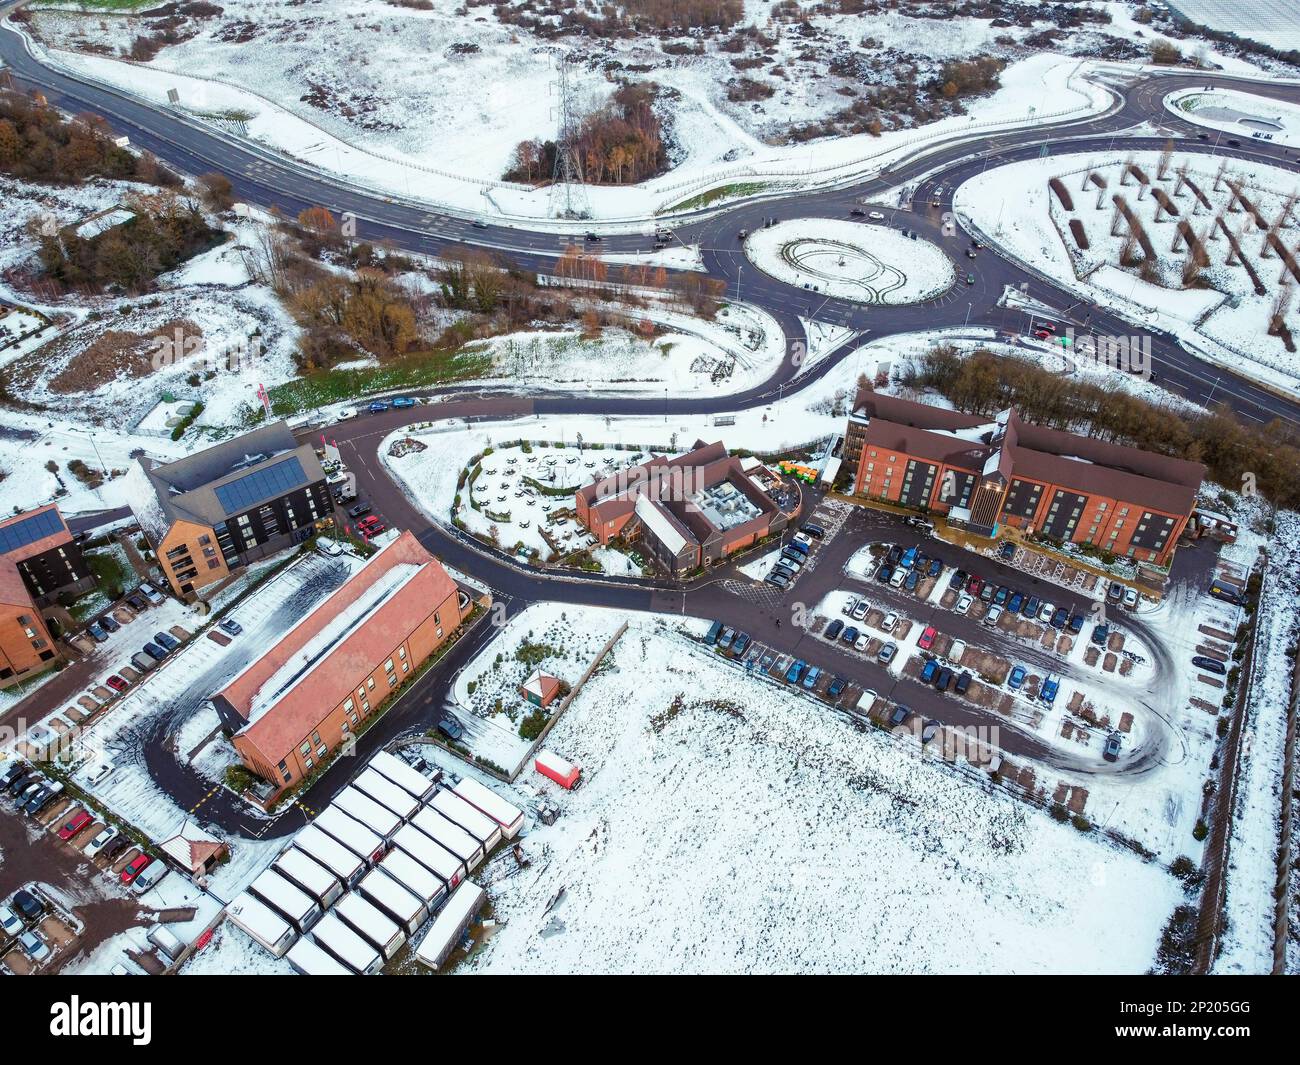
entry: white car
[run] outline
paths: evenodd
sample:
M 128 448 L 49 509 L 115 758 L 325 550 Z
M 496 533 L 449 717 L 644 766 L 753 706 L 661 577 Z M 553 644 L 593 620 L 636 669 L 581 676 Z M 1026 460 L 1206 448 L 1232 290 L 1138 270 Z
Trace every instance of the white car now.
M 50 954 L 50 950 L 40 935 L 33 931 L 25 931 L 17 938 L 22 949 L 33 962 L 39 963 L 45 960 Z
M 883 213 L 878 211 L 870 211 L 867 216 L 870 221 L 882 221 L 886 218 Z
M 161 605 L 164 601 L 164 597 L 151 585 L 147 583 L 143 583 L 138 590 L 146 599 L 150 604 L 156 606 Z
M 842 613 L 846 616 L 851 618 L 858 604 L 856 597 L 850 596 L 843 608 Z
M 1126 608 L 1133 609 L 1137 606 L 1139 597 L 1137 591 L 1131 587 L 1124 590 L 1123 597 L 1123 604 Z
M 1004 612 L 1004 608 L 997 605 L 991 606 L 984 619 L 985 624 L 990 625 L 995 625 L 998 621 Z
M 962 593 L 954 608 L 955 612 L 959 614 L 966 614 L 973 603 L 973 597 L 967 593 Z
M 118 830 L 112 826 L 106 826 L 83 848 L 83 852 L 87 857 L 92 858 L 102 851 L 110 842 L 118 836 Z
M 861 651 L 867 650 L 870 640 L 870 636 L 866 634 L 862 634 L 856 639 L 854 646 L 856 650 Z
M 9 906 L 0 906 L 0 929 L 6 937 L 13 937 L 23 930 L 24 925 L 21 920 Z
M 338 410 L 337 415 L 337 420 L 346 420 L 354 418 L 357 416 L 357 409 L 352 407 L 343 407 Z
M 889 582 L 891 587 L 896 589 L 902 586 L 907 577 L 908 571 L 899 566 L 893 573 Z
M 965 642 L 960 640 L 954 640 L 950 648 L 947 656 L 949 660 L 955 663 L 960 663 L 967 646 Z
M 869 604 L 864 598 L 856 606 L 852 613 L 853 620 L 864 620 L 869 611 Z
M 1040 622 L 1049 623 L 1054 615 L 1056 608 L 1053 604 L 1044 601 L 1037 615 Z
M 866 690 L 859 698 L 857 705 L 858 711 L 865 714 L 870 712 L 878 698 L 877 693 L 871 690 Z
M 887 633 L 892 633 L 898 622 L 898 616 L 894 613 L 889 613 L 883 620 L 881 624 L 881 629 Z
M 799 532 L 792 537 L 793 542 L 797 542 L 807 547 L 811 548 L 813 539 L 803 532 Z

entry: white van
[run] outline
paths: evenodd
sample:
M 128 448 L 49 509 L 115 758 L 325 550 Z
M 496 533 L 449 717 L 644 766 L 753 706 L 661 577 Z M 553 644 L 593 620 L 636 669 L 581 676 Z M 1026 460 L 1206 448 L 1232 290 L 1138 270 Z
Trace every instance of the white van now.
M 865 715 L 871 711 L 878 700 L 878 696 L 876 692 L 871 690 L 865 690 L 859 698 L 856 705 L 857 711 Z

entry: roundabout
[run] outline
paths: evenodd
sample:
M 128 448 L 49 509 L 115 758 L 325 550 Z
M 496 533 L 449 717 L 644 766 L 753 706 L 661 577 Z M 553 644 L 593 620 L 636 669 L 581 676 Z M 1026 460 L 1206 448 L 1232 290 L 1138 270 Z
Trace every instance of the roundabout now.
M 944 293 L 956 281 L 956 271 L 950 259 L 935 243 L 881 225 L 863 224 L 824 218 L 806 218 L 783 221 L 752 233 L 743 245 L 747 259 L 765 273 L 782 282 L 839 299 L 866 304 L 897 306 L 918 303 Z

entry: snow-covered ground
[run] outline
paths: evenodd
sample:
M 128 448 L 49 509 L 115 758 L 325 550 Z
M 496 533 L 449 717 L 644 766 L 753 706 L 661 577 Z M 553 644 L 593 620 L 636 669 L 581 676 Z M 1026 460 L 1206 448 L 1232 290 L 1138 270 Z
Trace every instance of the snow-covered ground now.
M 939 247 L 928 241 L 907 239 L 901 232 L 881 225 L 861 224 L 823 218 L 790 219 L 755 231 L 745 240 L 745 252 L 750 261 L 766 273 L 786 283 L 823 294 L 857 302 L 899 305 L 919 302 L 942 293 L 957 280 L 953 264 Z
M 1193 89 L 1176 91 L 1163 100 L 1167 108 L 1189 121 L 1243 138 L 1256 138 L 1256 134 L 1268 134 L 1268 139 L 1282 144 L 1300 145 L 1300 108 L 1285 101 L 1225 88 L 1209 91 Z
M 335 0 L 297 7 L 268 0 L 230 0 L 219 15 L 187 23 L 179 41 L 143 64 L 118 59 L 151 27 L 135 17 L 104 18 L 65 10 L 36 10 L 30 24 L 54 63 L 160 103 L 175 89 L 182 108 L 197 120 L 262 142 L 305 162 L 384 190 L 470 212 L 545 219 L 554 213 L 549 191 L 501 183 L 518 141 L 554 133 L 552 40 L 498 21 L 492 11 L 468 19 L 456 0 L 434 0 L 429 11 Z M 1012 126 L 1059 116 L 1086 117 L 1110 106 L 1110 94 L 1083 77 L 1077 56 L 1017 46 L 1013 41 L 1033 28 L 991 25 L 990 20 L 915 18 L 893 12 L 872 21 L 866 47 L 859 16 L 822 15 L 793 24 L 783 17 L 771 22 L 773 0 L 752 0 L 745 20 L 776 36 L 767 56 L 753 44 L 745 57 L 723 50 L 716 41 L 684 55 L 667 54 L 654 38 L 558 40 L 583 60 L 570 65 L 579 114 L 609 99 L 611 62 L 625 76 L 657 82 L 666 92 L 658 107 L 668 120 L 673 170 L 640 186 L 597 186 L 588 191 L 589 207 L 596 218 L 642 219 L 711 189 L 749 181 L 819 182 L 879 168 L 902 153 L 985 126 Z M 969 100 L 966 112 L 911 128 L 911 117 L 899 117 L 899 128 L 791 143 L 789 133 L 846 111 L 865 84 L 890 87 L 904 64 L 938 75 L 943 60 L 979 55 L 985 49 L 1009 59 L 997 92 Z M 1104 55 L 1116 39 L 1101 26 L 1082 34 L 1076 55 Z M 741 80 L 732 59 L 745 61 L 744 78 L 765 85 L 766 98 L 731 99 Z M 429 71 L 435 71 L 440 91 L 428 93 Z
M 1175 153 L 1162 178 L 1159 153 L 1104 152 L 1046 157 L 991 169 L 961 185 L 954 199 L 955 210 L 1006 251 L 1087 298 L 1110 305 L 1136 323 L 1173 332 L 1197 356 L 1279 388 L 1300 394 L 1296 355 L 1288 353 L 1282 339 L 1268 334 L 1271 316 L 1281 303 L 1287 327 L 1300 332 L 1291 277 L 1251 216 L 1233 203 L 1232 180 L 1287 246 L 1294 242 L 1295 220 L 1283 211 L 1295 182 L 1293 174 L 1264 164 Z M 1115 194 L 1123 195 L 1150 238 L 1157 261 L 1143 273 L 1131 265 L 1119 265 L 1128 227 L 1123 222 L 1112 236 Z M 1186 245 L 1171 251 L 1181 222 L 1201 241 L 1210 262 L 1185 284 Z M 1214 223 L 1220 216 L 1236 236 L 1263 289 L 1259 294 L 1241 261 L 1229 262 L 1230 241 Z M 1074 207 L 1068 210 L 1048 186 L 1053 177 L 1060 180 Z M 1179 211 L 1177 219 L 1159 207 L 1156 189 Z M 1127 170 L 1130 161 L 1149 179 L 1145 184 Z M 1106 183 L 1082 185 L 1091 170 Z M 1072 230 L 1082 230 L 1088 247 L 1082 247 Z M 1207 209 L 1191 187 L 1197 187 L 1211 206 Z
M 1181 886 L 1159 866 L 1053 820 L 970 776 L 915 756 L 885 733 L 856 727 L 811 698 L 748 676 L 675 631 L 675 622 L 639 617 L 548 738 L 548 746 L 583 768 L 584 786 L 570 794 L 539 780 L 537 785 L 563 814 L 553 827 L 534 826 L 524 846 L 533 863 L 527 875 L 507 877 L 504 860 L 485 873 L 500 927 L 469 963 L 473 970 L 491 972 L 871 971 L 876 972 L 1143 972 L 1151 965 L 1165 918 L 1182 897 Z

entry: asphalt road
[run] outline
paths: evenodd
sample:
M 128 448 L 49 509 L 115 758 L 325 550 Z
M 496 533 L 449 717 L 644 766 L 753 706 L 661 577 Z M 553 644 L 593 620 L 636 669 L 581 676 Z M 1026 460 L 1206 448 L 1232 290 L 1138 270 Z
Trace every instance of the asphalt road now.
M 799 317 L 814 317 L 864 331 L 868 339 L 945 326 L 986 326 L 1017 334 L 1025 327 L 1023 315 L 997 306 L 1005 287 L 1014 286 L 1058 311 L 1061 320 L 1104 333 L 1131 334 L 1135 327 L 1108 312 L 1085 306 L 1051 281 L 989 249 L 967 261 L 970 234 L 942 228 L 955 187 L 987 167 L 1043 154 L 1107 149 L 1122 135 L 1125 149 L 1159 149 L 1167 136 L 1180 136 L 1180 149 L 1256 159 L 1297 170 L 1286 149 L 1252 141 L 1235 150 L 1194 139 L 1200 129 L 1165 111 L 1160 98 L 1174 89 L 1202 84 L 1231 85 L 1300 103 L 1300 88 L 1205 75 L 1147 75 L 1128 86 L 1107 114 L 1086 120 L 971 137 L 896 164 L 874 178 L 837 188 L 753 201 L 672 221 L 678 239 L 699 246 L 708 275 L 725 281 L 730 295 L 763 308 L 777 318 L 791 353 L 767 381 L 740 394 L 663 399 L 554 394 L 532 397 L 442 391 L 443 402 L 361 418 L 330 428 L 357 478 L 359 491 L 391 525 L 411 529 L 435 555 L 488 584 L 511 611 L 545 599 L 715 618 L 745 629 L 757 639 L 902 702 L 930 719 L 961 725 L 990 723 L 981 710 L 892 673 L 783 622 L 796 592 L 759 608 L 729 587 L 725 572 L 687 586 L 612 578 L 557 578 L 529 570 L 421 514 L 382 470 L 375 448 L 389 432 L 411 422 L 456 417 L 505 418 L 534 414 L 710 413 L 758 406 L 803 387 L 832 370 L 862 343 L 851 340 L 804 372 L 794 353 L 804 334 Z M 487 247 L 526 269 L 548 270 L 572 235 L 530 230 L 524 225 L 481 225 L 439 209 L 368 192 L 262 147 L 118 92 L 44 67 L 28 53 L 19 34 L 0 27 L 0 56 L 20 86 L 41 90 L 57 107 L 103 115 L 115 130 L 184 173 L 224 172 L 231 178 L 237 198 L 290 215 L 317 204 L 358 218 L 360 237 L 431 255 L 469 246 Z M 917 181 L 910 207 L 891 212 L 889 225 L 916 230 L 942 246 L 975 280 L 924 304 L 898 307 L 867 307 L 808 292 L 746 267 L 738 235 L 768 220 L 816 216 L 846 219 L 860 199 Z M 1248 421 L 1300 421 L 1300 406 L 1230 373 L 1211 370 L 1165 336 L 1155 335 L 1153 352 L 1159 385 L 1201 403 L 1212 397 Z M 255 835 L 288 833 L 302 824 L 298 812 L 268 824 L 153 744 L 147 756 L 150 772 L 177 802 L 229 831 Z M 404 731 L 428 728 L 443 713 L 450 679 L 494 633 L 489 625 L 474 630 L 360 741 L 362 756 Z M 814 602 L 844 579 L 842 564 L 852 550 L 873 539 L 907 543 L 911 534 L 894 518 L 862 511 L 825 548 L 828 557 L 795 585 L 799 601 Z M 1070 758 L 999 718 L 1005 749 L 1083 772 L 1111 771 L 1091 760 Z M 340 759 L 303 800 L 308 810 L 321 807 L 356 768 Z M 988 631 L 944 611 L 942 629 L 978 645 L 988 645 Z M 654 238 L 639 234 L 608 235 L 600 246 L 611 252 L 651 251 Z M 1157 742 L 1119 768 L 1140 773 L 1160 764 L 1164 748 Z M 985 563 L 929 540 L 927 549 L 978 573 Z M 1068 598 L 1054 585 L 1041 590 L 1054 603 Z M 1138 126 L 1159 128 L 1159 135 L 1127 136 Z M 1025 648 L 1024 661 L 1047 668 L 1036 652 Z M 1015 585 L 1029 591 L 1036 582 L 1016 574 Z M 1124 624 L 1142 639 L 1139 617 Z M 917 618 L 917 602 L 909 597 L 907 613 Z M 1174 664 L 1157 660 L 1157 674 Z M 875 588 L 877 599 L 896 594 Z

